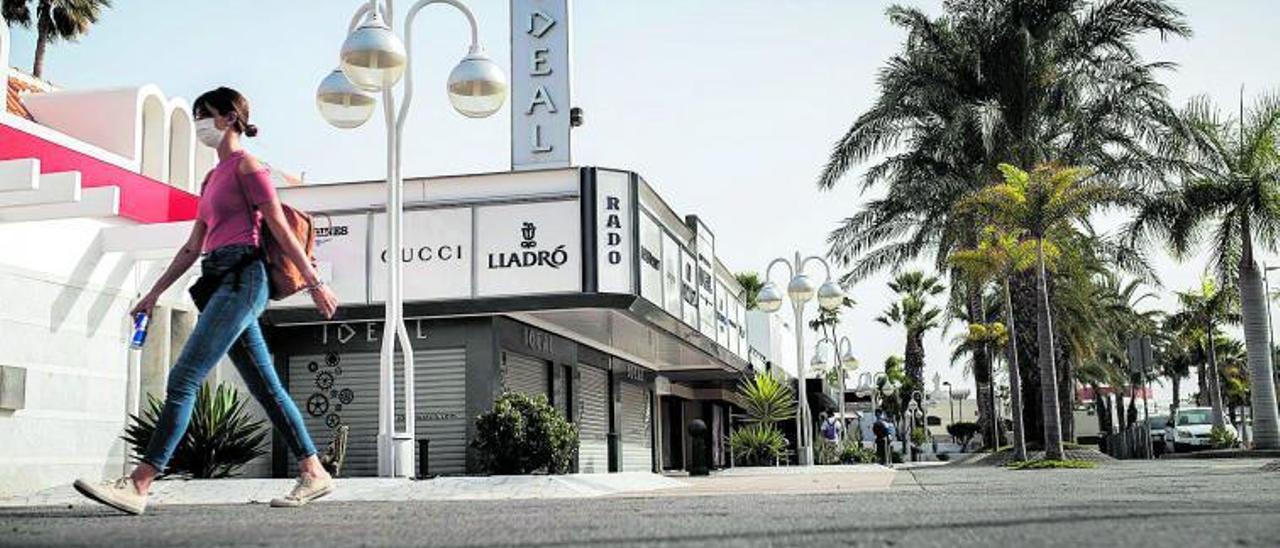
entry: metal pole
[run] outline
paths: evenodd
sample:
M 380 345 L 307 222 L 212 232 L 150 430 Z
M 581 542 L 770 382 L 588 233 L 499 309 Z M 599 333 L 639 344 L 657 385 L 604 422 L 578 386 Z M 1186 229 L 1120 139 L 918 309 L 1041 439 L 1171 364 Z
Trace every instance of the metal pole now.
M 807 384 L 805 362 L 803 355 L 804 346 L 802 324 L 803 326 L 803 303 L 793 302 L 795 322 L 796 347 L 798 380 L 798 399 L 799 411 L 797 415 L 797 457 L 800 465 L 805 466 L 812 464 L 812 450 L 809 435 L 809 410 L 807 396 Z
M 403 102 L 397 112 L 396 99 L 390 86 L 382 90 L 385 123 L 387 127 L 387 199 L 388 269 L 379 375 L 379 420 L 377 440 L 378 456 L 378 472 L 380 476 L 395 476 L 399 468 L 402 475 L 412 475 L 415 448 L 412 441 L 416 431 L 415 378 L 415 361 L 411 341 L 403 316 L 403 263 L 400 258 L 403 245 L 403 205 L 402 147 L 404 126 L 413 95 L 412 68 L 412 30 L 415 19 L 420 10 L 429 5 L 439 3 L 451 5 L 461 11 L 470 25 L 472 53 L 478 50 L 478 26 L 472 12 L 458 0 L 420 0 L 409 9 L 404 29 L 406 56 Z M 395 397 L 394 374 L 396 341 L 399 341 L 403 357 L 404 411 L 404 431 L 397 433 L 395 426 Z M 362 15 L 379 8 L 390 27 L 394 23 L 393 0 L 383 0 L 381 7 L 376 0 L 371 0 L 359 8 L 352 20 L 351 30 L 358 25 Z
M 953 390 L 953 386 L 949 383 L 947 384 L 948 392 L 949 405 L 950 419 L 950 423 L 952 426 L 955 422 L 955 406 Z

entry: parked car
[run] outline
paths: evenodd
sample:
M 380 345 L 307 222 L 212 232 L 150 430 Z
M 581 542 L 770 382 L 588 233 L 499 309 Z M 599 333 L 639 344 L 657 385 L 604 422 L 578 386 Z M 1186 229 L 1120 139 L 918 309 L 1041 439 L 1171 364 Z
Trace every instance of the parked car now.
M 1212 410 L 1208 407 L 1194 407 L 1179 410 L 1167 423 L 1163 434 L 1166 450 L 1171 453 L 1179 453 L 1202 449 L 1211 448 L 1210 433 L 1212 426 Z M 1228 423 L 1226 427 L 1232 434 L 1236 434 L 1236 429 Z
M 1166 452 L 1165 439 L 1166 426 L 1170 423 L 1170 415 L 1152 415 L 1147 420 L 1147 426 L 1150 431 L 1152 449 L 1156 456 Z

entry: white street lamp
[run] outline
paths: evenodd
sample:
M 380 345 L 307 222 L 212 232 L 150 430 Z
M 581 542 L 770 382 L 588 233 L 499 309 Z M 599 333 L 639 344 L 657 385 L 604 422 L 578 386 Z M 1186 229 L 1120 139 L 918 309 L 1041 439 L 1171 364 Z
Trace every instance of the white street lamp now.
M 771 282 L 767 282 L 762 288 L 757 297 L 757 308 L 767 313 L 772 313 L 777 311 L 782 307 L 783 301 L 783 297 L 775 284 Z
M 815 260 L 825 268 L 825 280 L 818 304 L 825 310 L 835 310 L 843 301 L 843 292 L 832 279 L 830 265 L 819 256 L 802 257 L 798 251 L 792 261 L 781 257 L 770 262 L 765 274 L 766 282 L 757 300 L 757 307 L 768 313 L 777 312 L 782 306 L 782 297 L 773 283 L 768 280 L 773 267 L 779 264 L 786 265 L 789 271 L 790 280 L 787 286 L 787 295 L 792 304 L 795 321 L 793 325 L 796 341 L 798 390 L 797 437 L 798 460 L 800 465 L 807 466 L 813 464 L 813 438 L 811 414 L 808 405 L 806 385 L 806 365 L 803 357 L 804 349 L 803 318 L 804 306 L 820 291 L 804 272 L 805 266 Z
M 472 34 L 469 52 L 450 74 L 446 88 L 451 106 L 465 116 L 475 118 L 488 116 L 498 111 L 506 101 L 508 87 L 506 78 L 501 69 L 484 55 L 478 41 L 478 30 L 474 14 L 459 0 L 419 0 L 409 9 L 404 25 L 406 39 L 402 42 L 386 22 L 394 20 L 393 0 L 371 0 L 357 8 L 349 27 L 349 34 L 341 49 L 339 69 L 324 77 L 317 91 L 316 102 L 322 117 L 336 127 L 347 129 L 360 126 L 372 116 L 375 92 L 381 91 L 387 127 L 387 247 L 392 257 L 398 257 L 403 242 L 403 180 L 401 171 L 401 147 L 404 126 L 413 96 L 412 61 L 412 28 L 417 15 L 427 5 L 447 4 L 459 10 L 467 19 Z M 380 358 L 378 452 L 378 472 L 380 476 L 411 476 L 414 457 L 415 408 L 414 359 L 411 341 L 403 319 L 402 261 L 392 259 L 388 264 L 384 333 Z M 395 432 L 395 389 L 393 375 L 397 341 L 403 354 L 404 408 L 404 432 Z M 403 78 L 404 86 L 399 110 L 393 89 Z
M 376 11 L 370 10 L 367 20 L 351 32 L 343 43 L 340 53 L 340 68 L 354 84 L 369 91 L 379 91 L 385 88 L 390 88 L 397 84 L 406 72 L 407 60 L 408 55 L 404 44 Z
M 844 400 L 847 382 L 847 374 L 857 369 L 860 363 L 853 354 L 852 341 L 846 336 L 840 336 L 835 343 L 832 363 L 831 367 L 837 367 L 839 374 L 839 414 L 842 437 L 844 434 L 844 430 L 847 426 L 846 405 Z M 820 346 L 833 341 L 825 337 L 817 344 Z M 820 348 L 815 348 L 815 361 L 817 361 Z M 844 298 L 842 293 L 837 302 L 842 303 Z M 823 363 L 823 370 L 828 366 Z M 818 293 L 821 295 L 821 288 Z
M 370 119 L 375 109 L 376 97 L 371 93 L 352 83 L 340 69 L 335 69 L 322 80 L 316 94 L 317 107 L 322 117 L 330 124 L 341 129 L 351 129 L 359 127 Z
M 474 51 L 469 54 L 452 70 L 446 87 L 451 104 L 456 111 L 469 118 L 484 118 L 496 113 L 504 105 L 508 90 L 507 79 L 501 68 L 481 51 Z

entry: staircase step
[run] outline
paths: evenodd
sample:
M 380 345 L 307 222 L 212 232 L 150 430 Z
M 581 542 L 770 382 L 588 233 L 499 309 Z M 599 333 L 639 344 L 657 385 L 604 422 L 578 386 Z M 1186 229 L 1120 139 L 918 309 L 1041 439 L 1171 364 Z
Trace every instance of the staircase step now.
M 26 159 L 0 160 L 0 191 L 32 191 L 37 189 L 40 171 L 40 160 L 33 158 Z
M 34 190 L 8 191 L 0 192 L 0 207 L 4 207 L 73 202 L 79 201 L 81 197 L 81 177 L 80 172 L 69 172 L 47 173 L 40 176 L 38 188 Z
M 120 189 L 114 186 L 83 188 L 79 202 L 71 202 L 5 207 L 0 207 L 0 222 L 13 222 L 36 221 L 69 218 L 98 218 L 119 216 L 120 206 Z

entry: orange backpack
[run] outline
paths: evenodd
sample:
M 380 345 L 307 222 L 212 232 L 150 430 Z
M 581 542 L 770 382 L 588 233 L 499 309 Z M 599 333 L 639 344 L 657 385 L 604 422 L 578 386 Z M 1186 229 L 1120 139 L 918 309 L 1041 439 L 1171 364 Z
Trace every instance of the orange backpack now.
M 307 286 L 302 270 L 290 260 L 285 248 L 273 235 L 264 217 L 259 227 L 260 240 L 259 245 L 265 264 L 269 282 L 269 295 L 271 300 L 280 300 L 296 294 Z M 287 225 L 301 246 L 309 263 L 314 267 L 315 263 L 314 252 L 315 245 L 314 220 L 309 214 L 298 210 L 282 202 L 281 205 Z M 237 181 L 252 215 L 254 208 L 246 192 L 238 170 Z

